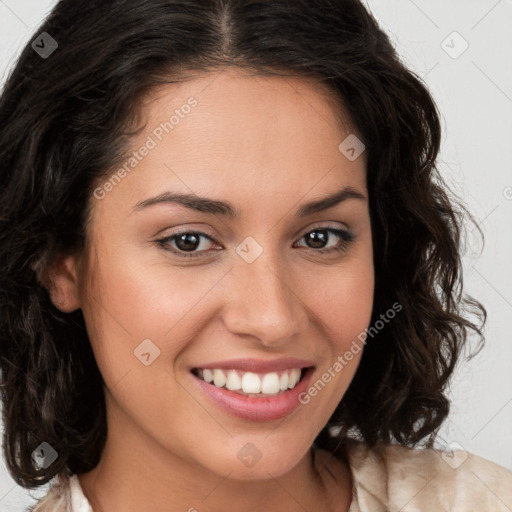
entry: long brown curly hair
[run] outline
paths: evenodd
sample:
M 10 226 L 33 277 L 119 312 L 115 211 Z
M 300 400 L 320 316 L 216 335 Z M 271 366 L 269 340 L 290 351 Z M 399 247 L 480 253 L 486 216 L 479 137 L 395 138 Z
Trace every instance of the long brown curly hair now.
M 60 251 L 83 251 L 94 183 L 110 174 L 122 160 L 143 95 L 159 84 L 175 81 L 185 70 L 206 71 L 229 65 L 268 75 L 312 77 L 326 85 L 343 104 L 366 147 L 367 177 L 374 251 L 375 289 L 372 324 L 397 301 L 404 309 L 368 342 L 353 381 L 332 417 L 314 443 L 330 450 L 352 436 L 372 445 L 380 442 L 430 446 L 450 409 L 445 389 L 472 330 L 482 345 L 486 311 L 480 303 L 462 293 L 461 250 L 465 218 L 476 223 L 464 205 L 448 191 L 436 166 L 440 143 L 440 125 L 438 109 L 422 80 L 404 66 L 386 35 L 360 0 L 61 0 L 31 39 L 46 31 L 60 46 L 44 59 L 29 43 L 7 79 L 0 100 L 0 369 L 5 433 L 3 446 L 7 467 L 17 483 L 28 488 L 42 485 L 59 473 L 86 473 L 98 464 L 106 438 L 107 425 L 102 377 L 95 361 L 81 311 L 63 313 L 53 305 L 41 277 Z M 36 469 L 30 454 L 44 441 L 58 452 L 58 459 L 47 468 Z

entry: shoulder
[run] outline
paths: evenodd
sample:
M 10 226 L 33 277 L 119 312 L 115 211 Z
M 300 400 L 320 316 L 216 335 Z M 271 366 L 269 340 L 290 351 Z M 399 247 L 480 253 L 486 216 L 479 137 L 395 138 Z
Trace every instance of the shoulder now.
M 28 512 L 93 512 L 83 492 L 78 479 L 76 475 L 58 475 L 56 480 L 47 493 L 43 498 L 39 500 L 35 506 L 28 510 Z
M 70 501 L 70 494 L 69 479 L 67 476 L 59 475 L 49 489 L 47 494 L 42 498 L 32 507 L 28 509 L 28 512 L 62 512 L 67 511 L 68 505 Z
M 457 512 L 477 510 L 481 512 L 510 512 L 512 508 L 512 473 L 504 468 L 479 456 L 460 450 L 445 452 L 441 450 L 413 448 L 394 444 L 380 444 L 371 448 L 360 442 L 350 442 L 346 447 L 346 457 L 353 476 L 354 489 L 361 511 L 394 509 L 399 510 L 450 510 Z

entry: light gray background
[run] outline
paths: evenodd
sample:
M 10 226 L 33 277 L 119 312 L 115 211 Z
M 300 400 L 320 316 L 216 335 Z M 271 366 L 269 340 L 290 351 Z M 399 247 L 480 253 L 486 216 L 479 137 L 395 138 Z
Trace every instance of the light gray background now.
M 480 355 L 459 368 L 451 387 L 452 411 L 442 430 L 438 445 L 443 448 L 453 443 L 512 470 L 512 293 L 512 273 L 510 267 L 512 251 L 512 39 L 512 0 L 371 0 L 366 3 L 392 39 L 403 59 L 419 76 L 423 77 L 437 102 L 443 118 L 443 146 L 439 166 L 455 193 L 464 199 L 484 229 L 486 240 L 485 249 L 480 256 L 474 232 L 469 234 L 466 254 L 464 258 L 466 290 L 484 303 L 488 310 L 487 343 Z M 23 45 L 30 41 L 36 28 L 56 2 L 51 0 L 0 0 L 0 84 L 15 61 Z M 28 492 L 17 486 L 7 473 L 2 459 L 0 463 L 0 512 L 21 511 L 24 506 L 34 503 Z M 37 498 L 46 492 L 44 488 L 30 493 Z M 469 48 L 457 57 L 466 40 Z

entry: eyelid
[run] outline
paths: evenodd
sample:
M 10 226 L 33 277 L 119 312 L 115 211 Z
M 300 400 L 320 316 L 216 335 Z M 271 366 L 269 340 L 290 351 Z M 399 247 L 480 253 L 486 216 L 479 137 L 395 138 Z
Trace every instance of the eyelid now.
M 169 235 L 164 236 L 165 239 L 174 237 L 183 234 L 194 233 L 207 236 L 208 237 L 215 241 L 216 234 L 212 231 L 207 228 L 199 228 L 189 227 L 187 228 L 178 228 Z
M 317 221 L 312 224 L 305 229 L 299 230 L 296 234 L 302 233 L 301 237 L 302 236 L 307 233 L 315 229 L 339 229 L 345 231 L 351 231 L 347 224 L 341 222 L 329 221 Z

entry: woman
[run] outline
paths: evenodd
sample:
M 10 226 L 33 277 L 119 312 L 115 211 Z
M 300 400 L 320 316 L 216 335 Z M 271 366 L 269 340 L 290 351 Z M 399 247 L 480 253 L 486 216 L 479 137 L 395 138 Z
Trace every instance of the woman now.
M 1 356 L 7 465 L 18 484 L 34 488 L 55 478 L 52 488 L 33 511 L 284 510 L 382 511 L 387 510 L 511 510 L 512 475 L 500 466 L 463 451 L 436 451 L 432 443 L 450 408 L 444 391 L 471 329 L 480 336 L 487 312 L 479 302 L 462 296 L 460 246 L 463 206 L 449 197 L 435 166 L 440 143 L 439 113 L 426 87 L 401 64 L 386 35 L 359 1 L 278 1 L 61 0 L 23 53 L 6 86 L 0 102 L 1 206 Z M 472 305 L 476 321 L 461 314 Z

